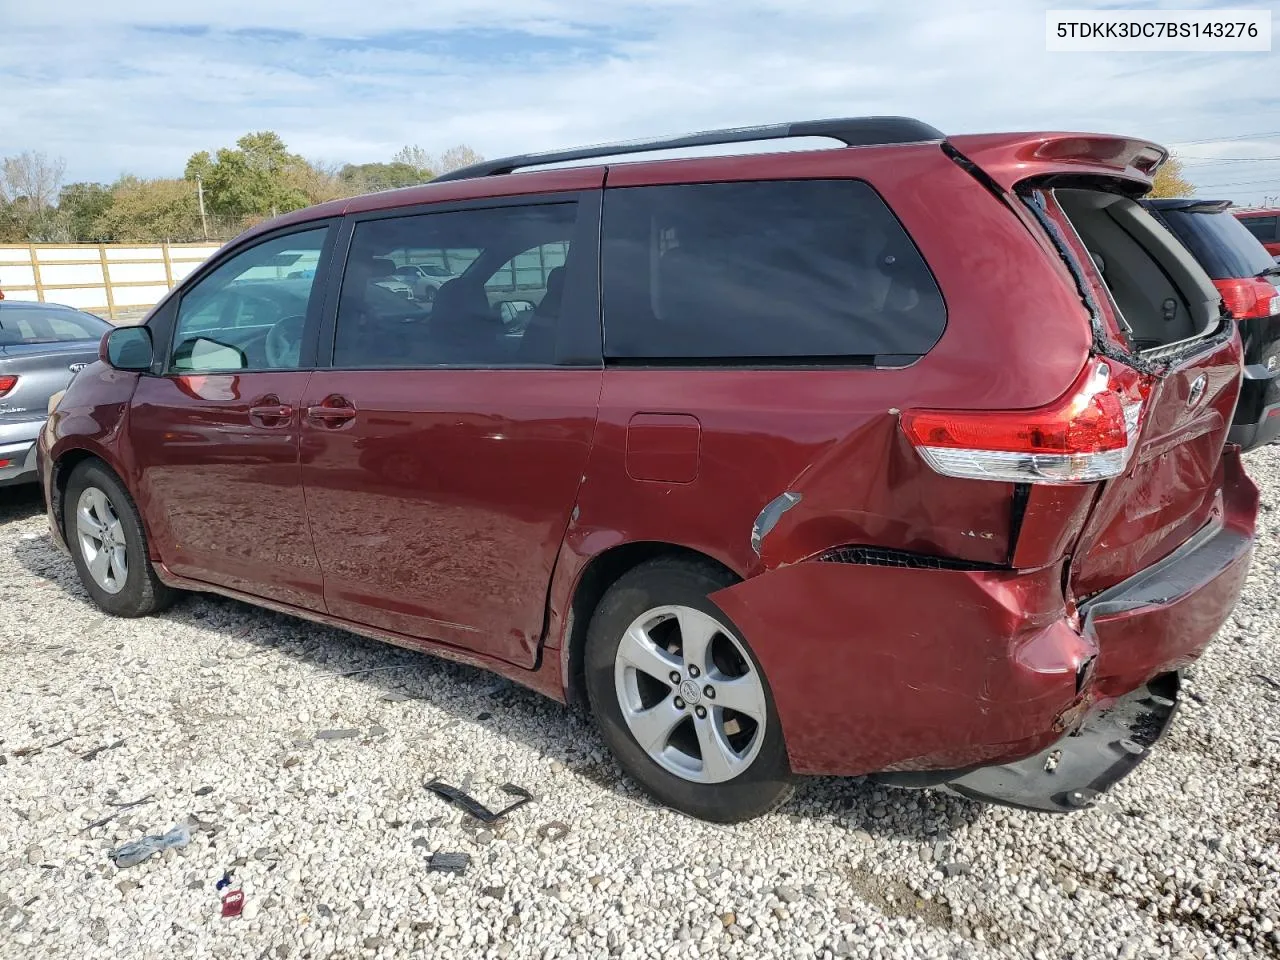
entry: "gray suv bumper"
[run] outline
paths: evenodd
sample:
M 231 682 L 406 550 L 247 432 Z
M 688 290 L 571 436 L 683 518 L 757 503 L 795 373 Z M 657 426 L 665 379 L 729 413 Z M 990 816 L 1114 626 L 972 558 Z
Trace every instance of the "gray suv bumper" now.
M 45 423 L 44 419 L 35 421 L 22 421 L 14 423 L 0 423 L 0 465 L 0 487 L 37 481 L 36 454 L 36 441 Z

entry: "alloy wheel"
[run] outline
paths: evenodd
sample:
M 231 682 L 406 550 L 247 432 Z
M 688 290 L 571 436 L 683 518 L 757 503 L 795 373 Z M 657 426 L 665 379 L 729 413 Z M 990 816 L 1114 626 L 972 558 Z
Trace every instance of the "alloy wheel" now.
M 615 655 L 615 687 L 621 712 L 630 732 L 651 759 L 672 774 L 692 782 L 709 784 L 729 781 L 748 769 L 761 748 L 767 720 L 767 703 L 762 679 L 749 656 L 727 627 L 708 614 L 689 606 L 673 605 L 651 609 L 635 620 L 623 635 Z
M 116 594 L 124 588 L 128 575 L 128 562 L 127 543 L 120 519 L 106 494 L 98 487 L 88 486 L 80 495 L 76 510 L 76 524 L 79 547 L 87 569 L 97 585 L 109 594 Z

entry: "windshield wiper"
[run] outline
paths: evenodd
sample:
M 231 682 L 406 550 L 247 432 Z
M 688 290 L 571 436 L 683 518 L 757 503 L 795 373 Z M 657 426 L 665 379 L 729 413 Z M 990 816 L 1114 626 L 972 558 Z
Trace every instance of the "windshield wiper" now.
M 1256 278 L 1261 279 L 1273 276 L 1280 276 L 1280 263 L 1275 263 L 1265 268 L 1255 276 Z

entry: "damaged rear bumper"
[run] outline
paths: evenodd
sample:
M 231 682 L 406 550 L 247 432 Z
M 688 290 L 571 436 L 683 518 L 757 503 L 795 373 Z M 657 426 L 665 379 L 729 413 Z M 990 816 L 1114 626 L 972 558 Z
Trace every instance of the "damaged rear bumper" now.
M 942 784 L 943 790 L 965 797 L 1043 812 L 1066 813 L 1088 808 L 1106 791 L 1140 764 L 1170 725 L 1178 705 L 1179 677 L 1175 672 L 1156 678 L 1087 717 L 1079 728 L 1036 755 L 1012 763 L 977 769 Z
M 741 629 L 770 682 L 793 771 L 804 774 L 865 775 L 900 786 L 925 787 L 949 783 L 967 795 L 1037 809 L 1076 809 L 1073 791 L 1088 805 L 1092 794 L 1119 780 L 1142 759 L 1173 713 L 1161 700 L 1176 701 L 1176 674 L 1199 656 L 1233 609 L 1249 568 L 1258 495 L 1234 451 L 1224 457 L 1222 498 L 1212 520 L 1170 556 L 1090 599 L 1072 614 L 1064 608 L 1062 563 L 1035 570 L 963 570 L 809 561 L 778 568 L 715 593 L 712 598 Z

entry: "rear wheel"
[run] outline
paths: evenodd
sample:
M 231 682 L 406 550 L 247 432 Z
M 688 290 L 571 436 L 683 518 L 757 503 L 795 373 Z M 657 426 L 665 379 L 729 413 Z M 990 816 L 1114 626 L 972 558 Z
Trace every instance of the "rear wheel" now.
M 176 592 L 160 582 L 148 557 L 145 535 L 137 509 L 128 493 L 114 474 L 98 461 L 90 460 L 76 466 L 68 479 L 63 507 L 64 531 L 80 580 L 96 604 L 108 613 L 124 617 L 141 617 L 158 611 L 172 603 Z
M 604 595 L 589 625 L 585 663 L 587 691 L 602 734 L 626 771 L 661 801 L 690 815 L 721 822 L 736 822 L 769 812 L 790 797 L 792 785 L 781 731 L 768 682 L 747 645 L 725 615 L 708 600 L 707 595 L 732 583 L 730 575 L 710 564 L 678 558 L 660 558 L 641 565 L 621 577 Z

